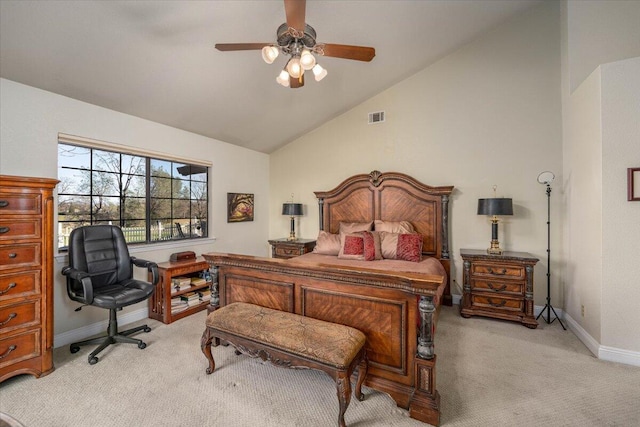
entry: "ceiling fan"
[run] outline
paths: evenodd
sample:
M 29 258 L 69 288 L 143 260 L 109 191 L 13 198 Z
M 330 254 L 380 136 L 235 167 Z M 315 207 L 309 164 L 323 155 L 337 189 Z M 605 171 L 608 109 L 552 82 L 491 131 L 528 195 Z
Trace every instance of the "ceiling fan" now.
M 284 87 L 298 88 L 304 86 L 304 71 L 312 70 L 316 81 L 320 81 L 327 75 L 327 71 L 317 63 L 314 55 L 325 56 L 369 62 L 375 57 L 375 49 L 371 47 L 324 43 L 316 43 L 316 30 L 305 22 L 306 0 L 284 0 L 286 22 L 278 27 L 276 43 L 228 43 L 216 44 L 215 48 L 221 51 L 262 50 L 262 58 L 269 64 L 273 63 L 279 53 L 290 56 L 284 68 L 275 80 Z

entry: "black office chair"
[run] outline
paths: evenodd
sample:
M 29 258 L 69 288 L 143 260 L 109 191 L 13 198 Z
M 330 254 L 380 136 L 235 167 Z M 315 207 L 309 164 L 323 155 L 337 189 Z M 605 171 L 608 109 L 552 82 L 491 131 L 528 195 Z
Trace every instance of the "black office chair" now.
M 95 225 L 76 228 L 71 232 L 69 240 L 69 265 L 61 271 L 67 278 L 67 293 L 72 300 L 88 305 L 109 309 L 110 313 L 107 335 L 71 344 L 70 349 L 71 353 L 76 353 L 84 345 L 101 343 L 87 358 L 91 365 L 98 363 L 97 354 L 110 345 L 119 342 L 137 344 L 141 350 L 147 346 L 142 340 L 130 338 L 129 335 L 141 331 L 147 332 L 151 330 L 146 324 L 123 332 L 118 332 L 116 312 L 126 306 L 134 304 L 149 298 L 153 292 L 158 281 L 157 263 L 130 257 L 124 236 L 120 227 L 109 225 Z M 152 275 L 152 283 L 133 279 L 133 265 L 147 269 Z M 79 311 L 82 307 L 75 310 Z

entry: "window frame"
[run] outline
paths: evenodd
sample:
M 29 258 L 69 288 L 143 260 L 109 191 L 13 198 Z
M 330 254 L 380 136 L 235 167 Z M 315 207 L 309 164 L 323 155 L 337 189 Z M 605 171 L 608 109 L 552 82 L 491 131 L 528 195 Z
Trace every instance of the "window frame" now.
M 125 233 L 128 245 L 143 246 L 208 238 L 210 234 L 208 224 L 210 224 L 210 205 L 209 187 L 211 163 L 116 144 L 63 134 L 58 134 L 57 170 L 60 179 L 69 171 L 86 172 L 88 181 L 83 184 L 89 188 L 88 192 L 77 186 L 71 191 L 66 191 L 59 186 L 57 205 L 58 210 L 56 219 L 58 232 L 57 252 L 63 253 L 68 251 L 68 241 L 64 241 L 68 234 L 62 231 L 64 224 L 70 224 L 69 231 L 82 225 L 112 223 L 126 230 L 125 224 L 137 222 L 144 225 L 130 226 L 130 234 Z M 88 150 L 88 164 L 70 165 L 60 161 L 61 145 L 77 147 Z M 83 197 L 88 197 L 86 211 L 81 211 L 77 218 L 65 220 L 61 216 L 61 207 L 65 200 L 76 200 Z M 117 213 L 113 218 L 99 218 L 94 209 L 94 201 L 95 197 L 114 199 L 119 199 L 117 205 L 110 204 L 110 214 Z M 144 207 L 144 218 L 127 218 L 126 204 L 128 200 L 141 200 Z M 169 180 L 169 194 L 162 197 L 152 194 L 152 179 Z M 110 153 L 117 157 L 108 159 L 114 163 L 113 170 L 100 169 L 96 164 L 95 157 L 101 153 Z M 108 195 L 96 193 L 94 187 L 96 176 L 107 180 L 116 194 Z M 123 185 L 123 177 L 130 179 L 142 178 L 145 182 L 135 187 L 137 195 L 127 195 L 129 187 Z M 171 210 L 165 211 L 161 216 L 155 215 L 152 209 L 153 203 L 159 201 L 168 204 Z M 132 161 L 141 161 L 135 169 L 123 170 L 122 159 L 129 155 Z M 152 164 L 170 165 L 170 171 L 153 169 Z M 181 211 L 176 210 L 179 205 L 185 206 Z M 144 226 L 144 240 L 140 235 Z M 133 215 L 142 213 L 139 209 Z M 187 226 L 186 232 L 181 228 Z M 176 183 L 180 184 L 174 189 Z

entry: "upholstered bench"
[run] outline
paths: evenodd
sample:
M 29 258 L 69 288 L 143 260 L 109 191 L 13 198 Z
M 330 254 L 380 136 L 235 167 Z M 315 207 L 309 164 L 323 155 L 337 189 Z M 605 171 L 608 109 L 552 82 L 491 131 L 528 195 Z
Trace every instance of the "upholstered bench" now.
M 238 352 L 270 362 L 278 366 L 293 368 L 309 368 L 324 371 L 336 381 L 339 404 L 339 426 L 345 427 L 344 415 L 350 402 L 351 389 L 350 378 L 354 369 L 359 366 L 358 377 L 354 393 L 360 401 L 364 398 L 361 389 L 368 368 L 365 347 L 365 335 L 355 328 L 323 321 L 287 312 L 267 308 L 247 303 L 232 303 L 209 314 L 206 320 L 206 328 L 201 339 L 201 349 L 209 361 L 209 367 L 205 370 L 209 375 L 215 370 L 215 363 L 211 350 L 212 343 L 216 347 L 222 339 L 235 347 Z

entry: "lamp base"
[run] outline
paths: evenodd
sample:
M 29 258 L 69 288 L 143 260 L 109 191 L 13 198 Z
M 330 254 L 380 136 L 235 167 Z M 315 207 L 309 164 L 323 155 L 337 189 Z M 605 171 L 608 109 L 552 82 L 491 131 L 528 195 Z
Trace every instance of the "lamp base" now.
M 287 239 L 287 241 L 296 241 L 297 239 L 297 238 L 293 232 Z
M 499 241 L 497 240 L 493 240 L 492 239 L 490 248 L 487 249 L 487 253 L 493 255 L 500 255 L 504 252 L 503 251 L 499 246 Z

